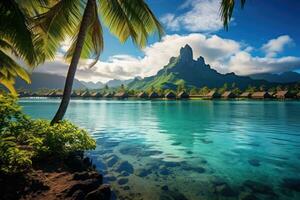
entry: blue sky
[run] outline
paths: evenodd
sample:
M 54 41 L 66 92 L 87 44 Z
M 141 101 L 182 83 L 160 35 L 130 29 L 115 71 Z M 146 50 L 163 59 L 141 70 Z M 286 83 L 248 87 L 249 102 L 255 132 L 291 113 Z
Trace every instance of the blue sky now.
M 86 69 L 83 63 L 77 74 L 77 78 L 84 80 L 101 81 L 106 81 L 113 78 L 120 79 L 126 79 L 138 76 L 149 76 L 154 74 L 167 63 L 170 56 L 177 56 L 180 48 L 184 43 L 189 43 L 192 47 L 195 53 L 194 58 L 202 55 L 210 65 L 221 73 L 234 72 L 241 75 L 246 75 L 265 72 L 276 73 L 293 70 L 297 72 L 300 68 L 300 30 L 299 26 L 300 22 L 300 1 L 294 0 L 247 0 L 245 8 L 241 10 L 238 4 L 235 8 L 233 18 L 228 31 L 223 29 L 219 16 L 219 8 L 220 0 L 146 0 L 147 3 L 164 26 L 166 34 L 162 41 L 158 41 L 157 35 L 149 38 L 149 45 L 144 49 L 140 51 L 129 39 L 125 44 L 121 44 L 105 27 L 104 35 L 105 41 L 105 49 L 97 65 L 92 69 Z M 55 62 L 56 65 L 62 62 L 58 58 Z M 41 71 L 48 71 L 46 67 Z M 59 73 L 65 73 L 60 69 Z M 161 56 L 157 54 L 161 52 Z

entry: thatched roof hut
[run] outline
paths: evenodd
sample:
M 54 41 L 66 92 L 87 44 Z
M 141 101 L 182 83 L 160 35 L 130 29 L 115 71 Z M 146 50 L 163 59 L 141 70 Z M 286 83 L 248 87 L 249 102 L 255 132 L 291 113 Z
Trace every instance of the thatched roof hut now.
M 38 97 L 38 94 L 35 92 L 30 92 L 29 95 L 31 97 Z
M 230 91 L 226 91 L 220 96 L 223 98 L 234 98 L 237 96 L 235 94 Z
M 180 92 L 177 96 L 179 98 L 183 98 L 181 99 L 188 98 L 189 98 L 189 94 L 184 91 Z
M 221 96 L 215 91 L 210 91 L 208 94 L 204 95 L 204 98 L 218 98 Z
M 107 93 L 103 95 L 103 97 L 108 98 L 112 98 L 113 96 L 113 94 L 111 93 Z
M 92 97 L 98 98 L 103 96 L 102 93 L 98 92 L 95 92 L 91 94 L 91 98 Z
M 254 92 L 251 96 L 251 98 L 255 99 L 259 99 L 272 98 L 272 97 L 268 92 L 262 91 L 264 92 Z
M 275 97 L 276 93 L 277 92 L 268 92 L 269 95 L 273 97 Z
M 24 91 L 25 92 L 19 92 L 19 97 L 28 97 L 29 95 L 29 93 Z
M 114 97 L 119 98 L 127 98 L 130 96 L 125 92 L 119 92 L 115 94 Z
M 299 98 L 300 98 L 300 92 L 298 93 L 297 93 L 296 97 Z
M 241 98 L 250 98 L 251 97 L 251 93 L 249 92 L 244 92 L 240 95 L 238 96 Z
M 71 93 L 71 97 L 80 97 L 81 96 L 79 92 L 78 93 L 74 91 Z
M 151 98 L 159 98 L 160 96 L 155 92 L 151 92 L 148 97 Z
M 58 97 L 62 96 L 62 92 L 54 91 L 53 91 L 49 93 L 48 96 L 49 97 Z
M 137 97 L 142 98 L 147 98 L 148 96 L 146 92 L 142 92 L 138 94 Z
M 170 91 L 171 92 L 167 92 L 165 95 L 165 98 L 170 99 L 175 99 L 176 98 L 176 94 L 174 92 Z
M 79 96 L 84 97 L 91 97 L 91 93 L 90 95 L 89 91 L 86 91 L 84 92 Z
M 293 96 L 289 91 L 285 90 L 286 91 L 280 91 L 276 92 L 274 96 L 278 99 L 292 98 Z

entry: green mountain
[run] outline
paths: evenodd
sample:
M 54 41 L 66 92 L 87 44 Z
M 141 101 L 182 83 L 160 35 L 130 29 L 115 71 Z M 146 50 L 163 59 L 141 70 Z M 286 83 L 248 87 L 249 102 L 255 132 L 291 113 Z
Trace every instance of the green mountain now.
M 289 72 L 285 72 L 278 74 L 265 73 L 261 74 L 256 74 L 249 76 L 253 79 L 258 80 L 265 80 L 270 82 L 279 83 L 285 83 L 300 82 L 300 74 L 296 72 L 288 71 Z
M 193 60 L 193 53 L 192 48 L 188 45 L 186 45 L 180 49 L 180 55 L 177 57 L 171 57 L 168 64 L 161 69 L 156 75 L 144 78 L 145 79 L 136 79 L 132 82 L 128 84 L 128 87 L 132 89 L 137 89 L 146 90 L 152 87 L 156 88 L 169 89 L 176 89 L 178 85 L 184 83 L 188 87 L 202 87 L 207 86 L 211 88 L 217 88 L 221 87 L 226 83 L 230 85 L 234 83 L 238 87 L 241 89 L 244 89 L 250 85 L 253 86 L 259 86 L 263 85 L 270 88 L 273 84 L 264 80 L 254 80 L 249 77 L 243 76 L 238 76 L 233 73 L 223 74 L 219 73 L 215 70 L 210 67 L 210 65 L 206 64 L 204 58 L 200 56 L 197 60 Z
M 31 76 L 31 84 L 27 84 L 27 83 L 20 79 L 17 79 L 16 82 L 15 87 L 18 89 L 24 89 L 32 91 L 36 91 L 36 90 L 44 88 L 51 89 L 63 89 L 64 87 L 66 77 L 54 74 L 40 73 L 33 73 Z M 87 87 L 86 86 L 82 84 L 79 80 L 75 79 L 73 85 L 73 89 L 84 89 Z

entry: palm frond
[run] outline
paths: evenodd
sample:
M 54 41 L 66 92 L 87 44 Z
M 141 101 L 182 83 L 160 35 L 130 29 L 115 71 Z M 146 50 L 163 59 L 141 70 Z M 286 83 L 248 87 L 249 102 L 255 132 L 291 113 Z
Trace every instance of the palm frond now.
M 11 93 L 16 94 L 16 92 L 14 88 L 15 79 L 18 77 L 19 77 L 28 83 L 32 82 L 31 81 L 29 75 L 24 68 L 23 68 L 17 63 L 5 52 L 1 50 L 0 51 L 0 83 L 10 90 Z
M 143 0 L 99 0 L 99 11 L 103 21 L 108 27 L 111 32 L 122 42 L 125 42 L 130 36 L 134 43 L 140 47 L 144 47 L 147 43 L 147 39 L 153 32 L 157 31 L 160 38 L 163 33 L 163 28 L 153 14 L 147 5 Z
M 223 23 L 225 30 L 228 30 L 228 26 L 230 21 L 232 17 L 233 12 L 235 4 L 235 0 L 222 0 L 220 10 L 221 19 L 223 22 Z M 244 8 L 244 6 L 246 2 L 246 0 L 240 0 L 241 4 L 241 8 Z
M 47 58 L 54 58 L 55 54 L 59 47 L 61 42 L 65 40 L 68 37 L 72 37 L 76 31 L 80 23 L 83 10 L 84 10 L 85 1 L 77 0 L 59 0 L 51 7 L 45 12 L 38 15 L 35 19 L 37 24 L 37 28 L 39 28 L 41 37 L 40 38 L 43 42 L 43 49 L 45 53 Z
M 81 54 L 81 58 L 91 58 L 95 60 L 90 65 L 90 68 L 91 67 L 96 64 L 99 58 L 104 46 L 103 33 L 102 27 L 100 22 L 97 9 L 97 5 L 95 3 L 93 10 L 92 19 L 88 27 L 87 33 Z M 76 35 L 73 37 L 71 46 L 70 47 L 65 56 L 67 60 L 70 60 L 75 50 L 75 48 L 78 38 L 78 34 L 79 30 L 78 28 Z

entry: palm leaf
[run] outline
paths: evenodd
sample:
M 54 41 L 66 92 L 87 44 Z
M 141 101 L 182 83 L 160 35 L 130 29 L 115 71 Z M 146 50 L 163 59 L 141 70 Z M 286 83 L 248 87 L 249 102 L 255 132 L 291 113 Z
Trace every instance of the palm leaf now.
M 14 88 L 15 79 L 18 77 L 19 77 L 28 83 L 31 83 L 30 78 L 28 74 L 24 68 L 23 68 L 17 63 L 9 56 L 4 52 L 0 49 L 0 83 L 6 87 L 11 93 L 16 94 L 16 90 Z
M 125 42 L 130 36 L 134 43 L 143 48 L 147 43 L 147 39 L 150 34 L 157 31 L 160 37 L 163 33 L 162 27 L 151 11 L 143 0 L 98 0 L 99 4 L 99 11 L 103 21 L 108 27 L 111 32 L 122 42 Z
M 225 29 L 228 30 L 228 26 L 230 21 L 232 17 L 233 12 L 235 4 L 235 0 L 222 0 L 220 10 L 221 20 L 222 18 L 223 24 Z M 244 6 L 246 2 L 246 0 L 240 0 L 241 4 L 241 8 L 244 8 Z
M 59 47 L 61 42 L 65 40 L 68 37 L 72 37 L 76 31 L 80 23 L 82 14 L 84 7 L 84 1 L 78 0 L 59 0 L 51 7 L 45 12 L 38 15 L 35 19 L 36 19 L 37 27 L 39 28 L 41 37 L 43 42 L 43 49 L 46 53 L 46 57 L 53 58 L 55 55 Z
M 97 9 L 97 5 L 95 3 L 93 11 L 92 18 L 88 27 L 87 33 L 83 47 L 81 54 L 81 58 L 93 58 L 94 62 L 90 64 L 90 68 L 91 67 L 96 64 L 104 47 L 103 34 L 101 23 L 100 23 Z M 78 35 L 79 29 L 78 29 L 76 34 L 75 37 L 73 37 L 71 46 L 70 47 L 65 56 L 67 60 L 70 60 L 72 56 L 74 53 L 75 47 L 78 39 Z
M 0 4 L 0 39 L 6 40 L 10 45 L 14 47 L 15 51 L 18 52 L 18 56 L 25 61 L 29 65 L 33 66 L 39 63 L 39 61 L 42 61 L 42 53 L 35 47 L 39 46 L 36 34 L 32 30 L 30 25 L 31 21 L 27 14 L 19 6 L 15 1 L 1 1 Z

